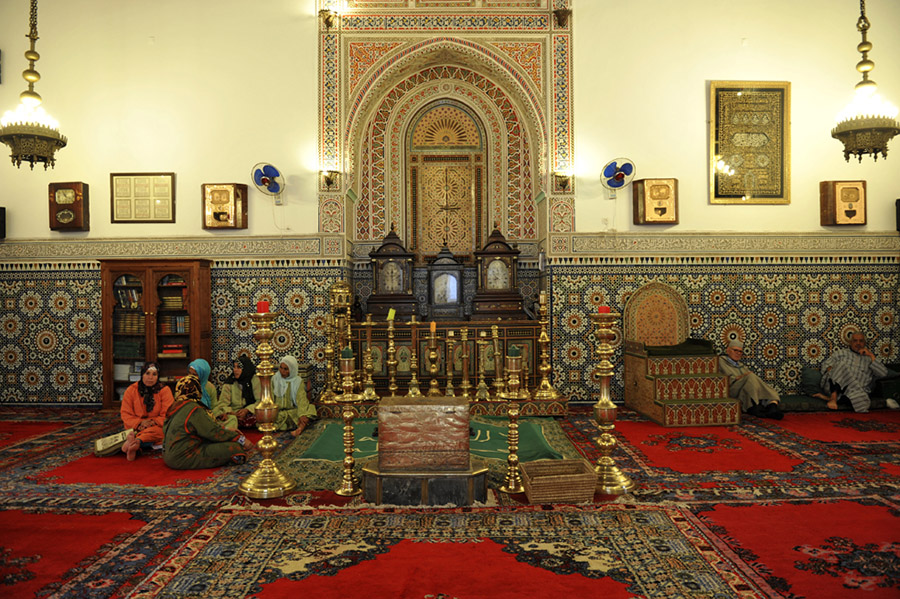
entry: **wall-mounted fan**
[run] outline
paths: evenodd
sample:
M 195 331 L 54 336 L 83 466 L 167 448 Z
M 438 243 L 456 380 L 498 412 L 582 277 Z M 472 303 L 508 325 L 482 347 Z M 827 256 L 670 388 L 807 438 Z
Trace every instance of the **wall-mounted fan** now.
M 285 187 L 285 182 L 280 170 L 268 163 L 258 163 L 251 169 L 251 178 L 257 189 L 266 194 L 273 196 L 275 205 L 282 205 L 282 200 L 281 195 Z
M 633 180 L 635 173 L 635 167 L 632 161 L 626 158 L 616 158 L 605 165 L 602 170 L 601 177 L 601 182 L 608 190 L 608 197 L 612 200 L 616 198 L 616 191 L 623 188 Z

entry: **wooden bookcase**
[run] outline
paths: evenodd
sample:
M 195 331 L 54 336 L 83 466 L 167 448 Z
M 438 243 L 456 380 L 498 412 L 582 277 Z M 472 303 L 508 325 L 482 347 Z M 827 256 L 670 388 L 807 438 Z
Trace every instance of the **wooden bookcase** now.
M 190 361 L 199 358 L 210 359 L 211 345 L 211 310 L 210 261 L 197 259 L 173 260 L 101 260 L 102 308 L 103 410 L 119 411 L 122 394 L 128 386 L 139 379 L 140 368 L 144 362 L 153 361 L 160 363 L 160 380 L 173 387 L 176 380 L 186 374 Z

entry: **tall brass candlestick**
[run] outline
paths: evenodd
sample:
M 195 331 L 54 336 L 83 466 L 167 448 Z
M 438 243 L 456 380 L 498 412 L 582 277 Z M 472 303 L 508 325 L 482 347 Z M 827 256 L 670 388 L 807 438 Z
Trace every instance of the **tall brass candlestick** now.
M 432 321 L 432 327 L 428 339 L 428 354 L 430 381 L 427 396 L 432 397 L 438 397 L 443 395 L 441 391 L 437 380 L 438 364 L 438 350 L 435 327 Z
M 375 390 L 375 386 L 373 378 L 374 369 L 372 355 L 372 342 L 371 344 L 372 328 L 375 324 L 371 318 L 371 314 L 367 314 L 365 323 L 361 326 L 366 326 L 366 348 L 364 360 L 364 366 L 366 377 L 363 396 L 366 401 L 373 401 L 378 400 L 378 396 Z
M 501 351 L 499 336 L 499 327 L 493 324 L 491 328 L 492 334 L 492 340 L 494 352 L 494 360 L 495 376 L 493 385 L 495 390 L 495 396 L 499 397 L 505 390 L 505 381 L 503 371 L 503 359 Z
M 260 382 L 261 398 L 255 409 L 258 428 L 264 435 L 257 445 L 263 459 L 253 473 L 239 485 L 239 491 L 248 497 L 256 499 L 277 498 L 294 489 L 297 483 L 280 471 L 272 456 L 278 444 L 273 435 L 278 408 L 272 397 L 271 386 L 271 378 L 275 371 L 271 358 L 275 352 L 269 342 L 274 334 L 272 327 L 276 313 L 254 313 L 249 316 L 256 329 L 254 337 L 258 343 L 256 353 L 260 360 L 257 371 Z
M 461 330 L 461 340 L 462 378 L 461 382 L 462 396 L 467 399 L 471 397 L 469 391 L 471 387 L 469 380 L 469 358 L 468 327 L 463 327 Z
M 446 387 L 446 396 L 451 397 L 455 397 L 455 390 L 453 385 L 454 365 L 454 350 L 455 346 L 454 331 L 448 331 L 446 341 L 446 360 L 445 360 L 447 380 Z
M 617 408 L 610 398 L 610 381 L 614 368 L 610 360 L 614 350 L 610 343 L 616 336 L 615 322 L 621 317 L 619 313 L 608 312 L 592 314 L 591 319 L 596 326 L 595 337 L 598 343 L 595 352 L 598 363 L 593 372 L 601 380 L 601 389 L 600 398 L 593 408 L 595 420 L 601 433 L 597 441 L 601 456 L 594 469 L 598 473 L 597 492 L 610 495 L 619 495 L 629 492 L 634 486 L 634 482 L 617 467 L 611 456 L 617 445 L 617 439 L 612 435 L 617 414 Z
M 550 354 L 549 350 L 550 342 L 548 331 L 549 322 L 548 309 L 545 292 L 541 292 L 539 305 L 540 315 L 541 330 L 538 341 L 540 346 L 540 363 L 538 370 L 541 376 L 541 380 L 538 387 L 534 393 L 535 400 L 550 401 L 555 400 L 559 398 L 559 394 L 552 385 L 550 381 L 550 374 L 552 369 L 550 363 Z
M 519 459 L 517 454 L 519 437 L 518 428 L 519 407 L 516 401 L 519 391 L 519 374 L 521 370 L 522 358 L 517 348 L 513 348 L 510 355 L 506 357 L 507 370 L 509 374 L 508 391 L 497 397 L 507 400 L 508 430 L 508 447 L 507 470 L 503 485 L 499 488 L 500 492 L 511 494 L 524 492 L 519 465 Z M 500 358 L 495 353 L 495 363 Z
M 328 403 L 332 400 L 335 394 L 333 388 L 336 375 L 334 360 L 334 320 L 332 314 L 328 314 L 326 318 L 325 331 L 326 343 L 324 352 L 325 356 L 325 366 L 326 374 L 324 388 L 319 400 L 320 402 Z
M 396 349 L 394 339 L 394 319 L 388 319 L 388 333 L 387 364 L 389 379 L 389 392 L 391 397 L 397 396 L 398 387 L 396 383 L 396 375 L 398 362 L 396 358 Z
M 519 396 L 523 399 L 531 399 L 531 394 L 529 388 L 528 381 L 530 373 L 529 364 L 529 360 L 523 357 L 522 372 L 520 377 L 521 385 L 519 392 Z
M 418 323 L 414 313 L 408 323 L 411 327 L 411 340 L 410 367 L 411 375 L 407 397 L 421 397 L 422 395 L 419 386 L 419 382 L 417 377 L 418 371 L 417 344 L 418 346 L 417 327 Z
M 475 397 L 476 401 L 487 401 L 491 399 L 489 389 L 485 381 L 485 373 L 486 349 L 489 343 L 486 337 L 486 332 L 482 330 L 476 343 L 478 347 L 476 359 L 478 363 L 478 380 L 476 388 Z
M 344 453 L 342 482 L 340 488 L 334 492 L 342 496 L 354 496 L 362 493 L 362 489 L 359 484 L 359 480 L 354 471 L 355 465 L 355 460 L 353 456 L 355 447 L 355 440 L 353 422 L 355 415 L 353 404 L 364 400 L 362 395 L 353 393 L 353 387 L 354 359 L 352 351 L 349 346 L 342 351 L 341 358 L 341 367 L 343 393 L 334 399 L 343 406 L 342 417 L 344 423 L 343 434 Z

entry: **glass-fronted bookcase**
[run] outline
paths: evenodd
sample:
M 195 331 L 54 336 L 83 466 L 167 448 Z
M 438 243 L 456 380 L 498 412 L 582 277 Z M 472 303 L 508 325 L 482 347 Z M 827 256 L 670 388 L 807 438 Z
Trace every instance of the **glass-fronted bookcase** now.
M 103 410 L 119 410 L 124 389 L 140 379 L 140 368 L 149 360 L 160 364 L 160 380 L 174 388 L 175 381 L 186 374 L 190 362 L 197 358 L 210 359 L 211 343 L 210 290 L 210 261 L 198 259 L 178 260 L 101 260 L 102 302 Z

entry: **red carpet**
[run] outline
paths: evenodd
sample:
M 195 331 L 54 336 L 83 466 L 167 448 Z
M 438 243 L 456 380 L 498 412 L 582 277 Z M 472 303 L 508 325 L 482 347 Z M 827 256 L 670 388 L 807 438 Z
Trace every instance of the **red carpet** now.
M 0 447 L 4 447 L 18 443 L 24 440 L 46 434 L 66 427 L 68 423 L 56 422 L 20 422 L 0 421 Z
M 41 473 L 38 478 L 61 484 L 76 484 L 83 483 L 125 485 L 162 486 L 183 486 L 202 481 L 206 481 L 223 472 L 221 468 L 190 470 L 175 470 L 167 467 L 163 461 L 161 451 L 145 452 L 133 461 L 129 462 L 123 453 L 105 457 L 97 457 L 92 454 L 80 458 L 63 466 Z M 246 436 L 255 443 L 263 436 L 257 431 L 246 431 Z
M 900 410 L 883 410 L 866 414 L 859 414 L 851 412 L 828 412 L 789 414 L 778 424 L 788 430 L 807 438 L 819 441 L 845 443 L 897 442 L 900 438 Z
M 100 515 L 68 514 L 36 514 L 13 510 L 0 512 L 0 529 L 2 533 L 2 563 L 0 569 L 3 584 L 8 588 L 0 593 L 4 597 L 30 597 L 45 596 L 48 590 L 79 575 L 79 567 L 102 556 L 117 536 L 136 533 L 146 523 L 133 519 L 129 513 L 111 512 Z
M 236 490 L 260 462 L 255 452 L 249 464 L 202 471 L 174 471 L 165 466 L 158 452 L 129 463 L 122 455 L 96 459 L 90 452 L 91 441 L 120 427 L 113 415 L 46 410 L 46 415 L 0 407 L 0 597 L 47 599 L 171 599 L 185 597 L 254 598 L 356 596 L 445 599 L 479 597 L 600 597 L 612 599 L 656 599 L 709 597 L 795 599 L 900 597 L 900 412 L 788 414 L 782 422 L 749 418 L 738 426 L 665 429 L 623 409 L 616 425 L 616 464 L 636 482 L 633 492 L 617 503 L 607 496 L 587 505 L 529 506 L 491 490 L 492 508 L 372 508 L 359 497 L 342 498 L 329 491 L 298 490 L 281 498 L 252 501 Z M 559 422 L 575 453 L 598 463 L 597 429 L 587 410 Z M 338 488 L 340 477 L 320 483 L 316 488 Z M 279 434 L 281 458 L 290 436 Z
M 646 456 L 647 462 L 658 468 L 666 468 L 685 474 L 715 471 L 721 472 L 734 471 L 769 471 L 788 472 L 803 461 L 786 456 L 775 449 L 769 448 L 741 433 L 741 429 L 734 427 L 704 427 L 664 428 L 651 422 L 639 422 L 623 421 L 616 424 L 616 431 L 629 442 L 633 448 Z
M 583 597 L 632 598 L 625 585 L 606 578 L 597 580 L 573 574 L 558 574 L 519 561 L 502 546 L 488 539 L 455 542 L 401 541 L 386 553 L 332 575 L 312 575 L 300 582 L 284 578 L 262 586 L 263 591 L 252 594 L 255 599 L 292 599 L 297 597 L 338 598 L 363 596 L 376 598 L 409 599 L 433 598 L 502 599 Z
M 749 563 L 765 564 L 764 575 L 776 590 L 785 591 L 789 589 L 792 597 L 806 597 L 818 599 L 889 598 L 896 599 L 900 594 L 900 533 L 896 516 L 888 505 L 869 505 L 848 501 L 834 501 L 801 504 L 717 506 L 700 514 L 701 519 L 715 526 L 714 530 Z

